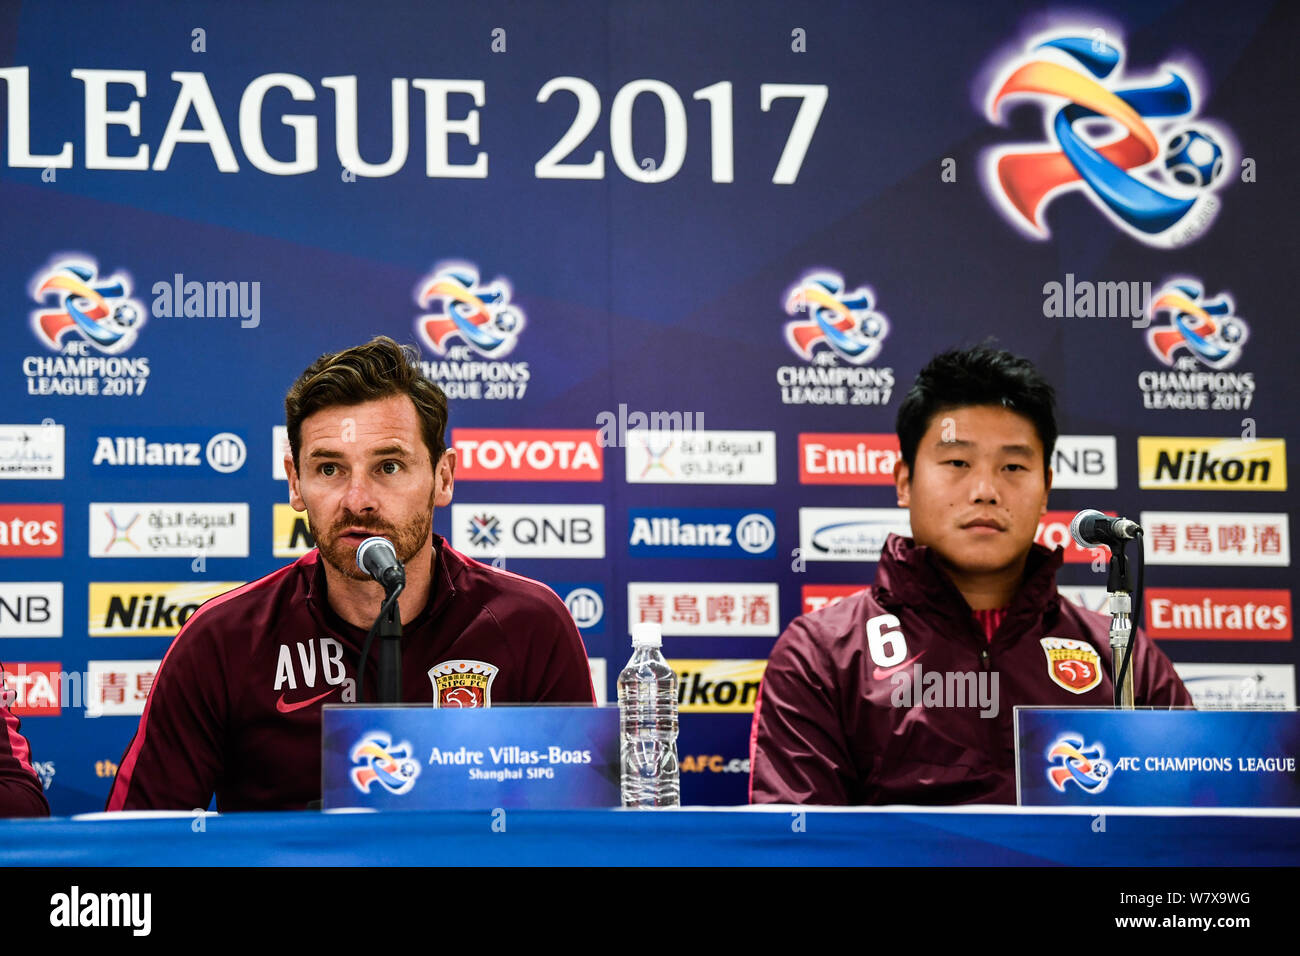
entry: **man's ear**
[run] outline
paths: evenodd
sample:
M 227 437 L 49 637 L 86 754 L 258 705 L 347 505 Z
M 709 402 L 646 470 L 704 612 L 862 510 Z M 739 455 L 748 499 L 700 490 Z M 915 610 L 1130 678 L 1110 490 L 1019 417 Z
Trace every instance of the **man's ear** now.
M 454 474 L 456 462 L 456 452 L 454 448 L 447 448 L 435 467 L 434 507 L 443 507 L 451 503 L 454 487 Z
M 908 507 L 910 502 L 910 470 L 906 462 L 901 457 L 896 463 L 894 469 L 894 475 L 899 507 Z
M 1043 500 L 1043 506 L 1040 512 L 1040 516 L 1045 514 L 1048 509 L 1048 498 L 1051 488 L 1054 476 L 1053 468 L 1048 467 L 1046 474 L 1046 483 Z
M 291 455 L 285 455 L 284 466 L 289 485 L 289 502 L 295 511 L 302 512 L 306 510 L 305 501 L 301 494 L 299 477 Z

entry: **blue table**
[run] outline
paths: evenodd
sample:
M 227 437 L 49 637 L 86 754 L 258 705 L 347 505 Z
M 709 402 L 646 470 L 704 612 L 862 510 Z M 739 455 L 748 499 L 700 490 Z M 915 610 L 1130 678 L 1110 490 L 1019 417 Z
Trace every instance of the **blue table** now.
M 82 866 L 591 865 L 619 864 L 684 866 L 835 865 L 1294 866 L 1300 863 L 1300 810 L 1233 811 L 1132 809 L 910 808 L 763 808 L 737 809 L 399 812 L 387 813 L 319 813 L 181 814 L 166 818 L 86 818 L 0 821 L 0 866 Z

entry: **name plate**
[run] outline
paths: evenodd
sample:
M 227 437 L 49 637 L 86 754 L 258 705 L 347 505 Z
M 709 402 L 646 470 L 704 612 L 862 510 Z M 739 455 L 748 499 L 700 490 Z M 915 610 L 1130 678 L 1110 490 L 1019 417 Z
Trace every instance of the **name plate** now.
M 1300 755 L 1300 714 L 1294 711 L 1211 712 L 1155 710 L 1061 709 L 1016 707 L 1015 720 L 1018 804 L 1027 806 L 1300 807 L 1300 781 L 1296 773 Z
M 506 706 L 477 709 L 455 709 L 399 705 L 363 707 L 333 705 L 323 708 L 322 808 L 424 809 L 567 808 L 612 807 L 621 805 L 618 707 Z

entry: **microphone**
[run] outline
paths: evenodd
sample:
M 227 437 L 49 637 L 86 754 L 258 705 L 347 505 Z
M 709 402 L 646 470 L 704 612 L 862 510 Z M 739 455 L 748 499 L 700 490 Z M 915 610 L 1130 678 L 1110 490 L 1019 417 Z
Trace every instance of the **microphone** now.
M 1140 525 L 1126 518 L 1108 516 L 1094 509 L 1085 509 L 1077 514 L 1071 522 L 1070 529 L 1073 540 L 1081 547 L 1109 546 L 1133 539 L 1143 533 Z
M 372 536 L 362 542 L 356 551 L 356 560 L 358 567 L 382 585 L 388 593 L 405 583 L 404 567 L 398 559 L 393 544 L 384 537 Z

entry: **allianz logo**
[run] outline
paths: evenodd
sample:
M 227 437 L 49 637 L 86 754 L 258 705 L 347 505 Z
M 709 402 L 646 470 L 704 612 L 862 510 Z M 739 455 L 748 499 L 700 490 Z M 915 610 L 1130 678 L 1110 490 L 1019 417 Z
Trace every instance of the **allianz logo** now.
M 729 522 L 692 522 L 673 517 L 634 517 L 630 540 L 631 546 L 674 547 L 706 547 L 729 548 L 737 546 L 749 553 L 759 554 L 771 549 L 775 540 L 775 529 L 771 520 L 760 513 L 749 513 L 733 524 Z
M 222 432 L 211 437 L 205 445 L 199 442 L 170 442 L 150 441 L 142 436 L 97 436 L 92 466 L 109 466 L 200 467 L 204 462 L 216 472 L 226 474 L 238 471 L 245 463 L 247 451 L 244 441 L 237 434 Z
M 564 599 L 565 604 L 578 627 L 583 629 L 592 627 L 599 623 L 603 616 L 604 610 L 604 603 L 599 593 L 592 588 L 578 587 L 569 592 Z

